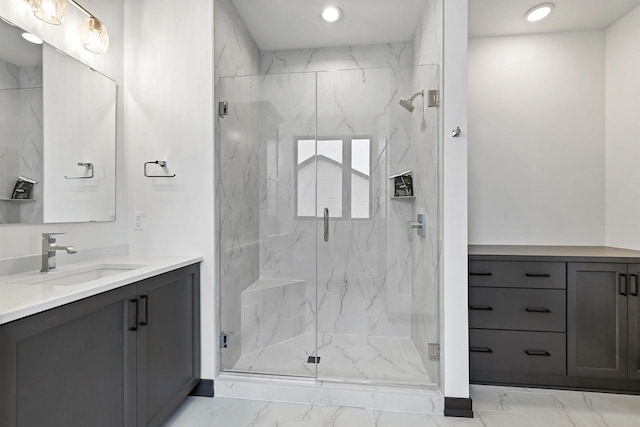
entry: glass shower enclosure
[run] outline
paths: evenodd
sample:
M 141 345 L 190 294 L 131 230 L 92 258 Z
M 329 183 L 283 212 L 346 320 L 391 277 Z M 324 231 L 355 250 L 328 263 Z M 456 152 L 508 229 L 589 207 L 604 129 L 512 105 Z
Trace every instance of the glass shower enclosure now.
M 219 120 L 217 148 L 217 197 L 220 300 L 219 315 L 224 344 L 221 353 L 221 371 L 304 377 L 354 382 L 406 384 L 431 384 L 437 381 L 437 362 L 429 360 L 428 343 L 438 343 L 438 203 L 439 197 L 438 108 L 428 106 L 425 96 L 416 96 L 413 113 L 399 101 L 416 93 L 438 88 L 438 66 L 424 66 L 263 75 L 220 78 L 218 92 L 221 101 L 227 102 L 227 112 Z

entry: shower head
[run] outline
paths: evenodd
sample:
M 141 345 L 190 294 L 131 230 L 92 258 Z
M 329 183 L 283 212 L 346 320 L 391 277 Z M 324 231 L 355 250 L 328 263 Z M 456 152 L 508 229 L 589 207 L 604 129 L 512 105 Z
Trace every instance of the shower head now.
M 415 107 L 413 104 L 414 99 L 418 96 L 423 96 L 424 98 L 424 90 L 423 90 L 414 94 L 409 100 L 402 98 L 400 99 L 399 104 L 408 111 L 411 112 L 413 111 Z

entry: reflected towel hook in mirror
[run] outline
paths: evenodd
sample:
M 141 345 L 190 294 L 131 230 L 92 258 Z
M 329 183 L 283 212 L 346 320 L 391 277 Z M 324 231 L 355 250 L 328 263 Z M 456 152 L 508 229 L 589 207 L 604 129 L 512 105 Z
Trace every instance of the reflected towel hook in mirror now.
M 166 178 L 172 178 L 176 176 L 176 174 L 168 175 L 149 175 L 147 172 L 147 165 L 150 164 L 156 164 L 163 168 L 163 170 L 166 170 L 167 166 L 167 162 L 163 160 L 162 161 L 158 160 L 154 161 L 144 162 L 144 175 L 145 177 Z
M 94 168 L 92 163 L 88 162 L 86 163 L 78 162 L 77 166 L 85 167 L 90 173 L 90 175 L 86 176 L 79 176 L 71 177 L 64 175 L 65 179 L 90 179 L 94 177 Z

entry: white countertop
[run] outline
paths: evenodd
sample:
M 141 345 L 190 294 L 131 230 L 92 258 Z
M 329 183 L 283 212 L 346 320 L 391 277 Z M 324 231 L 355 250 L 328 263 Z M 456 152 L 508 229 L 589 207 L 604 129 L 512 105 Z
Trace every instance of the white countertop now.
M 72 264 L 60 267 L 56 271 L 47 273 L 32 272 L 15 275 L 0 277 L 0 325 L 88 297 L 118 288 L 123 286 L 202 261 L 202 257 L 196 256 L 189 256 L 171 257 L 147 255 L 128 255 L 101 259 L 90 262 Z M 31 279 L 54 278 L 73 271 L 94 266 L 107 264 L 136 267 L 107 277 L 92 280 L 75 285 L 56 286 L 45 284 L 26 284 Z M 17 281 L 23 282 L 18 285 Z
M 546 246 L 524 245 L 469 245 L 468 250 L 469 255 L 521 256 L 560 257 L 582 257 L 605 258 L 640 258 L 640 251 L 604 246 Z

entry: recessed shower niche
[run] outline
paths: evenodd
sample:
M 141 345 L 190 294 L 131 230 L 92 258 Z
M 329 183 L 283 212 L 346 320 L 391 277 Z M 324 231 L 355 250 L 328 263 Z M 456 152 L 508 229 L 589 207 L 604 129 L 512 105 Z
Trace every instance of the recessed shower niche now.
M 221 371 L 309 377 L 331 380 L 403 384 L 431 384 L 437 381 L 437 362 L 428 360 L 428 343 L 437 342 L 438 212 L 438 109 L 423 105 L 423 98 L 415 99 L 413 113 L 399 104 L 402 95 L 414 93 L 417 87 L 438 87 L 437 65 L 224 77 L 218 81 L 218 101 L 226 104 L 226 114 L 219 119 L 218 171 L 217 192 L 219 236 L 220 324 L 224 345 L 221 351 Z M 388 195 L 394 193 L 393 173 L 409 170 L 412 179 L 411 196 L 414 203 L 394 202 Z M 426 238 L 417 236 L 409 226 L 419 209 L 429 211 Z

